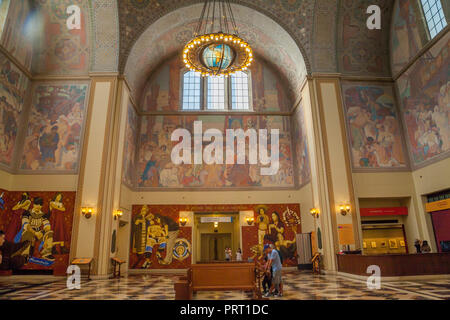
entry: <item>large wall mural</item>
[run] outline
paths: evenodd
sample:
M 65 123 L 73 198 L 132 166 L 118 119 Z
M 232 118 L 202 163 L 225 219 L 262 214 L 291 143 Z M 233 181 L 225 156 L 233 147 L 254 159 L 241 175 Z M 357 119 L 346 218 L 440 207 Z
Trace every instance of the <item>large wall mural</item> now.
M 181 104 L 181 92 L 182 74 L 184 66 L 179 56 L 176 56 L 159 68 L 151 78 L 144 90 L 141 103 L 143 112 L 158 111 L 178 111 Z M 271 67 L 258 59 L 250 68 L 252 88 L 253 110 L 258 112 L 271 111 L 289 111 L 292 106 L 286 90 L 286 85 Z
M 18 244 L 18 249 L 14 254 L 23 257 L 22 262 L 26 263 L 19 269 L 26 270 L 51 270 L 59 275 L 64 275 L 69 264 L 69 258 L 74 207 L 76 192 L 9 192 L 5 190 L 0 190 L 0 197 L 3 203 L 0 207 L 0 229 L 5 232 L 7 241 Z
M 30 83 L 29 79 L 12 63 L 2 54 L 0 54 L 0 163 L 11 167 L 13 157 L 14 149 L 18 132 L 20 118 L 23 111 L 25 99 Z
M 238 116 L 192 115 L 188 116 L 142 116 L 137 164 L 137 188 L 144 188 L 221 188 L 274 187 L 294 187 L 295 185 L 291 150 L 290 117 L 276 116 Z M 171 142 L 171 134 L 177 128 L 185 128 L 193 135 L 193 127 L 194 121 L 202 121 L 203 131 L 211 128 L 218 129 L 224 133 L 226 129 L 237 129 L 241 128 L 245 131 L 250 128 L 259 129 L 279 129 L 279 169 L 276 175 L 260 175 L 261 164 L 249 165 L 248 158 L 245 164 L 214 164 L 210 165 L 202 164 L 193 165 L 186 164 L 174 165 L 171 160 L 172 149 L 178 142 Z M 226 153 L 226 143 L 224 143 L 224 156 Z M 271 140 L 267 139 L 269 146 Z M 210 143 L 204 143 L 205 147 Z
M 397 80 L 397 84 L 401 102 L 403 117 L 407 133 L 410 155 L 413 163 L 416 167 L 425 165 L 434 159 L 448 156 L 450 152 L 450 126 L 449 122 L 450 106 L 450 34 L 448 33 L 431 48 L 418 60 Z
M 199 213 L 253 211 L 255 222 L 252 226 L 245 225 L 240 228 L 242 239 L 242 257 L 244 261 L 262 258 L 264 244 L 274 244 L 281 254 L 284 266 L 294 266 L 298 265 L 297 258 L 296 234 L 301 233 L 300 204 L 243 204 L 241 205 L 133 205 L 132 210 L 131 239 L 129 263 L 129 269 L 186 269 L 192 264 L 192 252 L 197 244 L 193 243 L 191 226 L 180 226 L 178 222 L 181 211 Z
M 123 161 L 122 182 L 130 187 L 134 187 L 134 179 L 135 157 L 136 153 L 137 133 L 138 117 L 134 108 L 130 100 L 127 107 L 127 120 L 125 132 L 124 152 L 123 157 Z
M 394 75 L 398 73 L 422 48 L 426 44 L 427 38 L 423 19 L 418 19 L 422 14 L 419 7 L 419 1 L 403 0 L 396 0 L 393 15 L 393 22 L 391 40 L 391 68 Z
M 32 39 L 33 26 L 31 25 L 32 7 L 30 0 L 23 0 L 19 1 L 10 1 L 9 10 L 6 21 L 4 25 L 3 32 L 1 35 L 1 43 L 6 50 L 28 69 L 31 69 L 33 50 L 33 37 Z
M 37 41 L 35 56 L 33 63 L 33 72 L 39 74 L 43 73 L 48 74 L 60 74 L 69 75 L 87 74 L 89 70 L 90 54 L 89 31 L 90 33 L 89 18 L 89 5 L 87 0 L 49 0 L 36 2 L 43 22 L 42 38 Z M 67 23 L 68 16 L 67 7 L 71 5 L 77 5 L 81 10 L 81 28 L 69 30 Z
M 394 95 L 392 86 L 388 85 L 382 85 L 354 83 L 349 83 L 342 84 L 345 109 L 345 113 L 349 135 L 353 168 L 358 169 L 391 168 L 404 168 L 407 166 L 403 149 L 401 125 L 397 114 Z
M 154 206 L 141 205 L 132 207 L 132 227 L 130 248 L 129 265 L 129 269 L 165 269 L 188 268 L 191 264 L 191 255 L 192 251 L 191 244 L 192 240 L 191 231 L 191 227 L 180 227 L 178 223 L 179 217 L 179 210 L 174 206 Z
M 88 84 L 46 84 L 42 83 L 33 86 L 33 98 L 26 131 L 26 136 L 20 165 L 20 169 L 25 170 L 32 170 L 66 172 L 76 172 L 78 168 L 79 156 L 81 148 L 81 143 L 85 117 L 86 103 L 88 95 Z
M 310 182 L 311 176 L 310 165 L 310 161 L 307 137 L 306 128 L 304 109 L 303 103 L 301 101 L 293 116 L 293 144 L 295 147 L 295 159 L 297 167 L 298 177 L 298 185 L 302 186 Z

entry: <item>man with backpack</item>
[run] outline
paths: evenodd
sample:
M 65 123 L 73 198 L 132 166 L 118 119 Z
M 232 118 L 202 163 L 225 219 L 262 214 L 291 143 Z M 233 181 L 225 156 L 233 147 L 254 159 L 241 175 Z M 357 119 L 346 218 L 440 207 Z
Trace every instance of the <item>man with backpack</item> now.
M 275 298 L 276 297 L 283 297 L 282 288 L 282 266 L 281 257 L 280 253 L 276 250 L 274 245 L 271 243 L 267 249 L 269 259 L 266 267 L 266 271 L 269 271 L 272 267 L 273 274 L 272 285 L 269 291 L 265 295 L 266 298 L 273 294 Z M 276 290 L 276 293 L 273 292 Z

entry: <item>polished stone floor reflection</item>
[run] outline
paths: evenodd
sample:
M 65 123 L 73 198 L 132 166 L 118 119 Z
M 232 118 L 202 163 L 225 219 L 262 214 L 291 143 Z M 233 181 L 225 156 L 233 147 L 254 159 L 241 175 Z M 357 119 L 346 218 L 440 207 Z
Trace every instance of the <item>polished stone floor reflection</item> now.
M 26 276 L 0 277 L 0 299 L 25 300 L 152 300 L 169 300 L 174 299 L 175 295 L 173 284 L 178 275 L 158 274 L 132 275 L 119 279 L 113 279 L 82 281 L 81 290 L 67 290 L 65 278 L 33 276 Z M 430 299 L 441 300 L 450 300 L 450 279 L 422 281 L 403 281 L 383 283 L 381 290 L 368 290 L 365 281 L 355 280 L 340 276 L 328 275 L 312 275 L 311 273 L 287 272 L 283 275 L 284 287 L 284 297 L 275 299 L 316 300 L 422 300 Z M 196 293 L 193 299 L 206 300 L 245 300 L 251 298 L 251 293 L 230 291 L 209 291 Z

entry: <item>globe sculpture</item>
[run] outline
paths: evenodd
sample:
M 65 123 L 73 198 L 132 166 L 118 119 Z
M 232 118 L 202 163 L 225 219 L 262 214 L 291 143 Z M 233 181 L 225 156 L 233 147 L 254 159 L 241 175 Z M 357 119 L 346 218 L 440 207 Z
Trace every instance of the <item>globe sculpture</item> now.
M 204 49 L 203 54 L 203 62 L 206 67 L 211 70 L 215 72 L 228 68 L 232 64 L 234 57 L 234 52 L 231 47 L 225 44 L 212 44 Z

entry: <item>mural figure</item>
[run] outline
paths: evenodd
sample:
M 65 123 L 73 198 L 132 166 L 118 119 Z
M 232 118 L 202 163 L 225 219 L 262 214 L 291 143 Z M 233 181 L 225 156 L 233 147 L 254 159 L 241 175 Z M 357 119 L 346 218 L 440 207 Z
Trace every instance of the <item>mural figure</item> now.
M 268 232 L 264 239 L 264 243 L 271 243 L 275 245 L 277 250 L 282 254 L 283 260 L 291 259 L 295 258 L 296 252 L 296 242 L 295 238 L 296 230 L 295 230 L 293 239 L 289 240 L 285 238 L 285 231 L 286 233 L 285 224 L 281 220 L 278 212 L 274 211 L 271 216 L 271 221 L 268 226 Z
M 159 264 L 164 265 L 170 265 L 174 257 L 178 260 L 185 260 L 187 247 L 183 244 L 184 242 L 177 238 L 179 233 L 179 227 L 178 223 L 168 217 L 149 212 L 148 206 L 144 205 L 141 209 L 140 213 L 134 218 L 133 241 L 132 252 L 138 254 L 138 259 L 132 268 L 136 268 L 144 259 L 144 263 L 140 267 L 144 269 L 152 267 L 151 259 L 155 246 L 157 246 L 156 255 Z M 185 248 L 181 253 L 180 245 Z M 178 252 L 174 252 L 176 243 Z
M 42 262 L 45 264 L 51 264 L 55 259 L 52 254 L 53 244 L 53 231 L 52 231 L 49 219 L 49 214 L 43 213 L 42 208 L 44 203 L 42 198 L 38 197 L 33 199 L 33 206 L 31 210 L 26 210 L 22 216 L 22 231 L 21 242 L 25 242 L 27 241 L 30 243 L 28 248 L 24 250 L 24 254 L 32 257 L 34 253 L 34 248 L 36 241 L 38 241 L 40 254 L 42 259 L 47 260 Z M 35 261 L 40 261 L 39 259 L 35 259 Z
M 60 254 L 70 253 L 66 248 L 68 244 L 69 240 L 69 232 L 67 232 L 66 227 L 64 220 L 64 213 L 66 209 L 62 201 L 63 197 L 62 193 L 57 193 L 53 199 L 49 204 L 50 214 L 50 220 L 51 228 L 54 232 L 53 240 L 59 244 L 54 247 L 59 248 Z
M 28 210 L 31 205 L 31 199 L 28 193 L 24 192 L 21 197 L 21 199 L 12 209 L 12 211 L 17 211 L 17 213 L 12 213 L 12 218 L 8 226 L 6 233 L 6 240 L 12 242 L 16 243 L 20 242 L 21 234 L 19 231 L 22 225 L 22 216 L 24 212 Z
M 270 222 L 268 215 L 266 213 L 267 208 L 260 206 L 262 207 L 257 207 L 257 211 L 258 215 L 256 221 L 258 225 L 258 244 L 262 246 L 264 242 L 264 238 L 267 233 L 269 224 Z
M 288 208 L 283 212 L 283 220 L 286 226 L 291 228 L 294 234 L 297 234 L 298 232 L 297 230 L 299 225 L 301 225 L 301 221 L 299 216 L 296 212 Z

